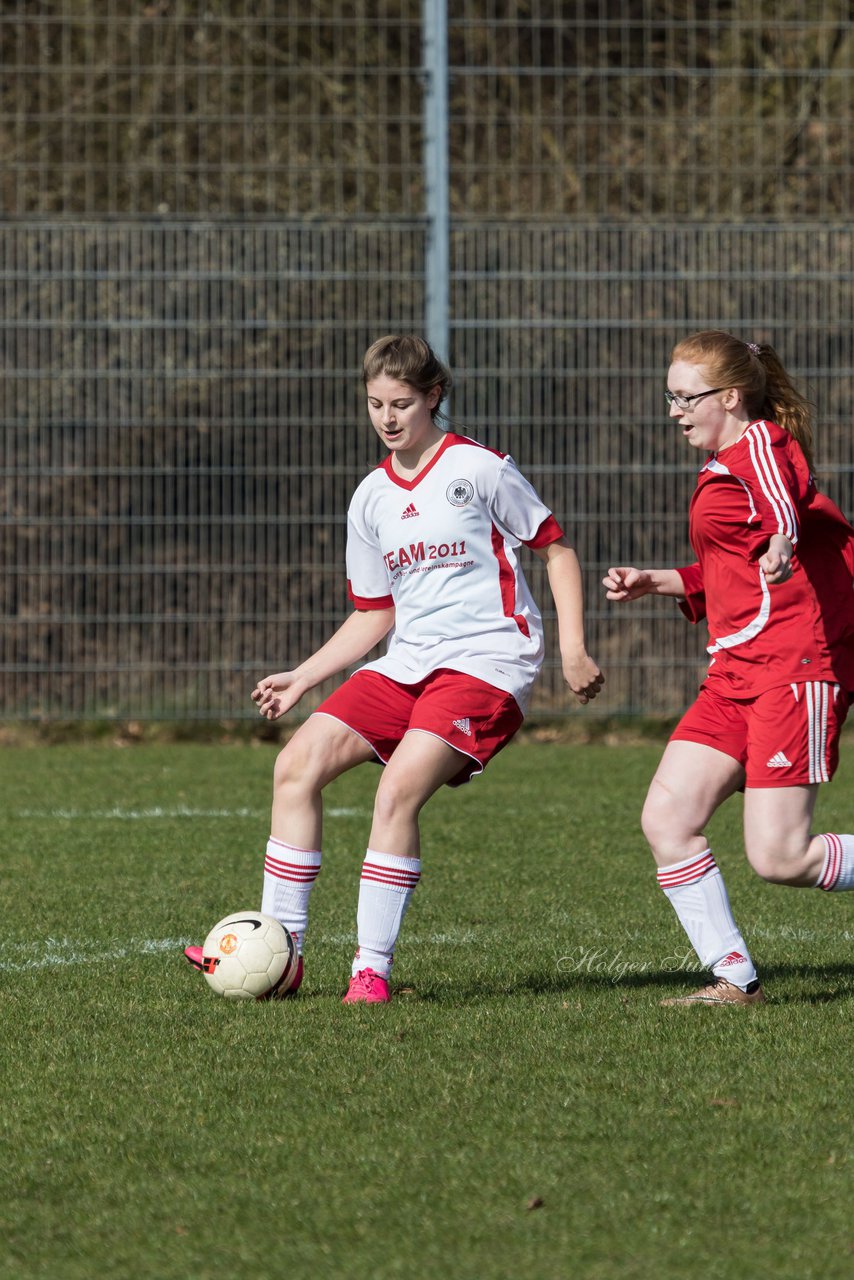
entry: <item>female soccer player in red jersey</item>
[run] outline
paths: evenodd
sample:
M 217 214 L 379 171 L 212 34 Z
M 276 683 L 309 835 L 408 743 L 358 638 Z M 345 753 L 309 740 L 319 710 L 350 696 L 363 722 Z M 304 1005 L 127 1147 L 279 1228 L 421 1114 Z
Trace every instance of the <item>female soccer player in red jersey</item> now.
M 681 341 L 672 352 L 666 399 L 688 445 L 707 453 L 690 506 L 689 531 L 697 562 L 679 569 L 610 568 L 604 580 L 608 599 L 622 603 L 652 594 L 675 597 L 691 622 L 707 621 L 711 662 L 697 699 L 672 734 L 646 798 L 641 823 L 658 865 L 658 879 L 712 981 L 691 995 L 663 1001 L 667 1004 L 752 1004 L 765 1000 L 754 966 L 732 914 L 723 880 L 703 831 L 713 812 L 735 791 L 744 789 L 744 848 L 754 870 L 769 882 L 834 891 L 854 890 L 854 834 L 811 834 L 818 783 L 830 780 L 837 766 L 839 737 L 854 686 L 854 530 L 813 481 L 810 410 L 772 349 L 723 332 L 706 330 Z
M 450 386 L 450 374 L 421 337 L 393 335 L 376 341 L 364 355 L 363 374 L 370 420 L 389 455 L 357 488 L 348 512 L 347 577 L 354 610 L 323 647 L 295 668 L 261 679 L 252 694 L 261 715 L 274 720 L 295 706 L 306 692 L 361 660 L 388 635 L 386 655 L 360 668 L 301 725 L 279 755 L 275 768 L 271 834 L 266 854 L 262 906 L 296 936 L 302 954 L 310 892 L 321 865 L 322 789 L 337 776 L 364 761 L 382 761 L 367 854 L 362 867 L 357 917 L 358 946 L 345 1003 L 387 1002 L 393 953 L 406 909 L 420 876 L 419 812 L 442 784 L 460 785 L 479 772 L 519 729 L 543 655 L 542 622 L 518 563 L 516 548 L 523 542 L 545 562 L 556 609 L 564 677 L 582 704 L 597 695 L 604 678 L 585 648 L 580 568 L 559 524 L 509 458 L 439 426 L 440 406 Z M 201 968 L 201 948 L 187 948 L 188 960 Z

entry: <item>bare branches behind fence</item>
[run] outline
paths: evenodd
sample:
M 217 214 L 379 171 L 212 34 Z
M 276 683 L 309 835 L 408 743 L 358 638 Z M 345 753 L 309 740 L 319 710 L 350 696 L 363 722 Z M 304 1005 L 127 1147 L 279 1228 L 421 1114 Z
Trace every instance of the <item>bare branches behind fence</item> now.
M 6 0 L 0 9 L 0 141 L 3 205 L 8 214 L 251 216 L 419 216 L 424 204 L 421 165 L 421 0 L 80 0 Z M 735 220 L 846 216 L 854 196 L 851 134 L 854 37 L 848 0 L 711 0 L 699 6 L 675 0 L 611 0 L 456 0 L 448 6 L 453 210 L 457 216 L 674 218 Z

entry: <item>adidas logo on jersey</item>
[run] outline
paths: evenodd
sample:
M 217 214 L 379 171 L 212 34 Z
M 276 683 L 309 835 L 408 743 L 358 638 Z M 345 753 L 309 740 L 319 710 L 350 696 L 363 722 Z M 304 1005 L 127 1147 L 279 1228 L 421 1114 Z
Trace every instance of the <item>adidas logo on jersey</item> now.
M 419 515 L 420 514 L 413 503 L 411 503 L 402 511 L 401 519 L 411 518 Z
M 453 725 L 466 735 L 471 736 L 470 720 L 468 717 L 459 719 L 453 721 Z
M 778 768 L 791 767 L 791 763 L 782 751 L 778 751 L 766 762 L 766 767 L 771 768 Z

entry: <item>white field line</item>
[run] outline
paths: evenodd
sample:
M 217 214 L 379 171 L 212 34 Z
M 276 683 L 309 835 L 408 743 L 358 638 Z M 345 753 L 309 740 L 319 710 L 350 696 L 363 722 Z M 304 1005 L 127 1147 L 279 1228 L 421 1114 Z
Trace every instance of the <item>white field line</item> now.
M 822 930 L 815 930 L 789 925 L 769 927 L 747 925 L 742 931 L 746 938 L 754 937 L 772 940 L 783 939 L 794 942 L 804 942 L 823 941 L 831 936 L 836 940 L 847 942 L 854 942 L 854 931 L 846 929 Z
M 104 949 L 95 949 L 68 938 L 46 940 L 39 946 L 13 948 L 8 942 L 0 948 L 0 973 L 15 973 L 75 966 L 96 966 L 148 955 L 171 953 L 179 960 L 184 947 L 198 939 L 184 938 L 136 939 Z M 476 935 L 472 930 L 439 934 L 407 936 L 407 946 L 463 946 L 472 944 Z M 311 947 L 355 946 L 355 933 L 347 934 L 311 935 Z
M 146 939 L 131 941 L 106 950 L 96 951 L 68 939 L 46 939 L 41 948 L 29 948 L 17 948 L 15 952 L 21 958 L 13 960 L 1 959 L 4 951 L 0 949 L 0 972 L 22 972 L 47 968 L 104 963 L 131 958 L 136 955 L 147 955 L 174 950 L 179 953 L 189 943 L 190 939 Z M 11 954 L 12 948 L 6 943 L 5 951 Z
M 21 819 L 50 820 L 122 820 L 129 821 L 159 819 L 194 818 L 256 818 L 265 814 L 266 810 L 247 808 L 223 809 L 206 809 L 184 806 L 125 809 L 117 806 L 109 809 L 94 810 L 63 808 L 13 810 L 11 816 Z M 324 815 L 331 818 L 357 816 L 364 817 L 369 816 L 369 810 L 346 808 L 326 808 Z
M 9 943 L 0 944 L 0 973 L 14 973 L 75 966 L 97 966 L 144 956 L 172 953 L 172 958 L 180 958 L 183 948 L 197 939 L 187 937 L 154 939 L 133 939 L 106 949 L 95 949 L 68 937 L 45 939 L 42 943 L 25 947 L 16 947 Z M 412 934 L 406 936 L 406 947 L 461 947 L 475 945 L 479 937 L 475 930 L 454 930 L 426 935 Z M 830 931 L 818 931 L 790 926 L 760 927 L 745 932 L 767 939 L 783 939 L 794 942 L 822 941 L 830 937 Z M 311 934 L 311 946 L 317 948 L 351 946 L 355 941 L 354 933 L 340 934 Z M 833 940 L 854 941 L 854 930 L 833 930 Z

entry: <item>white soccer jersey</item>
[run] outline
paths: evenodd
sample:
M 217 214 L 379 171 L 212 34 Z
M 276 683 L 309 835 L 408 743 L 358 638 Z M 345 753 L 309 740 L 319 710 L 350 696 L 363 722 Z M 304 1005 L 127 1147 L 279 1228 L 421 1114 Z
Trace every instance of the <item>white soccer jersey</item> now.
M 520 543 L 539 549 L 561 538 L 561 527 L 510 458 L 453 433 L 446 434 L 437 453 L 413 481 L 404 480 L 393 472 L 390 456 L 361 482 L 353 497 L 348 514 L 347 571 L 350 595 L 357 609 L 395 607 L 395 623 L 385 656 L 365 666 L 404 684 L 416 683 L 440 667 L 465 672 L 513 695 L 524 714 L 543 658 L 542 621 L 514 552 Z

